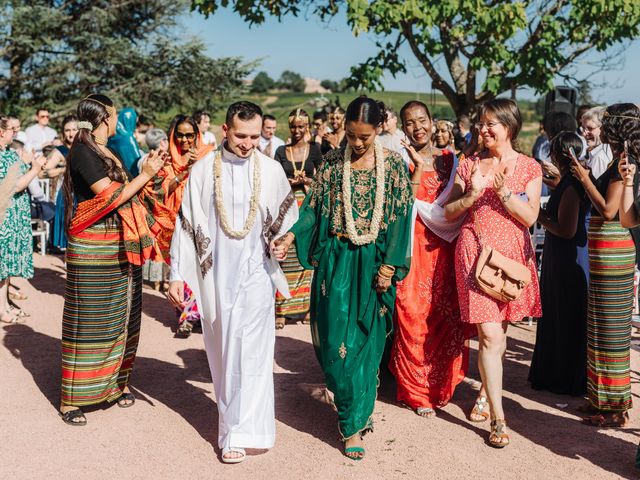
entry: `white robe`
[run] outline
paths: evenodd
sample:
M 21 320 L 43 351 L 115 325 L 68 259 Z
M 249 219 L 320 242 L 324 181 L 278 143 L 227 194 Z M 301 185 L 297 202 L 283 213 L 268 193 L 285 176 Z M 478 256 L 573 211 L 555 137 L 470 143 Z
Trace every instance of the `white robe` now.
M 256 222 L 246 237 L 239 240 L 228 237 L 219 225 L 214 202 L 214 151 L 193 166 L 185 191 L 171 246 L 172 280 L 184 280 L 194 292 L 202 316 L 204 342 L 213 380 L 219 414 L 218 447 L 271 448 L 275 440 L 274 394 L 273 385 L 273 362 L 275 335 L 274 295 L 276 290 L 289 297 L 286 279 L 278 263 L 268 252 L 269 241 L 286 232 L 298 218 L 298 208 L 283 170 L 278 163 L 258 152 L 261 162 L 261 195 Z M 223 148 L 222 194 L 228 220 L 234 230 L 241 230 L 248 215 L 253 181 L 254 161 L 237 157 Z

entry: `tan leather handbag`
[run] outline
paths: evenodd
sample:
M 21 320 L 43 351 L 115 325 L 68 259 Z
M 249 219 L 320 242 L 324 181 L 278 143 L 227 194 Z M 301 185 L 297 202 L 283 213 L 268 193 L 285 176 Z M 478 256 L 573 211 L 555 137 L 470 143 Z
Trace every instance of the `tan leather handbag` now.
M 527 266 L 522 264 L 503 255 L 495 249 L 484 244 L 475 215 L 474 216 L 474 221 L 477 233 L 480 243 L 482 249 L 476 265 L 475 279 L 480 289 L 492 297 L 503 302 L 509 302 L 515 300 L 521 295 L 523 290 L 531 281 L 531 274 Z

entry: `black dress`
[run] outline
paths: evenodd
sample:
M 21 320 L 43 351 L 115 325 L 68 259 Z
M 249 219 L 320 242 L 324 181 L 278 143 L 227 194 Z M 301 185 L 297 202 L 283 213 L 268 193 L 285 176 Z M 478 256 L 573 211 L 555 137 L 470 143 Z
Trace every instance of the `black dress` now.
M 546 234 L 542 259 L 541 296 L 543 316 L 537 324 L 536 342 L 528 379 L 535 390 L 547 390 L 557 394 L 582 395 L 586 394 L 587 356 L 587 318 L 588 284 L 585 272 L 579 263 L 578 249 L 586 245 L 587 239 L 585 220 L 588 204 L 583 200 L 580 205 L 576 233 L 572 239 L 559 238 L 547 230 Z M 571 186 L 577 190 L 579 198 L 584 199 L 584 191 L 579 182 L 573 178 L 571 174 L 567 174 L 562 179 L 556 189 L 552 192 L 546 208 L 547 213 L 552 220 L 557 221 L 559 208 L 563 194 Z
M 309 142 L 309 152 L 305 160 L 304 165 L 299 165 L 296 161 L 296 169 L 300 170 L 304 169 L 305 175 L 308 178 L 313 178 L 315 172 L 320 166 L 322 162 L 322 153 L 319 145 L 314 142 Z M 273 159 L 280 163 L 288 179 L 294 179 L 294 169 L 291 162 L 286 155 L 286 148 L 290 145 L 284 145 L 277 148 Z

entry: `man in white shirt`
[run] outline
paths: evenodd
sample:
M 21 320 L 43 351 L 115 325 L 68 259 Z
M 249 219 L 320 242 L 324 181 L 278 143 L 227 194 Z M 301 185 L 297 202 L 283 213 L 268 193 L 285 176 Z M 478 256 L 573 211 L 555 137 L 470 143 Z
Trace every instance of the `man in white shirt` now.
M 404 149 L 402 142 L 407 140 L 406 136 L 403 131 L 397 127 L 398 119 L 396 112 L 391 108 L 386 108 L 386 120 L 383 124 L 383 133 L 378 136 L 378 138 L 381 144 L 388 149 L 395 152 L 402 153 Z
M 586 163 L 595 179 L 601 176 L 608 167 L 612 159 L 612 152 L 609 144 L 602 144 L 600 140 L 600 133 L 603 115 L 606 109 L 603 105 L 587 110 L 580 118 L 582 134 L 587 144 L 587 152 Z
M 210 116 L 209 112 L 205 111 L 196 111 L 193 115 L 194 120 L 198 126 L 199 130 L 202 135 L 203 142 L 208 145 L 212 145 L 214 149 L 217 148 L 217 141 L 215 136 L 210 130 Z
M 274 297 L 277 289 L 286 297 L 290 296 L 286 278 L 270 249 L 273 240 L 288 231 L 298 218 L 298 207 L 283 169 L 280 164 L 257 151 L 262 123 L 262 110 L 251 102 L 237 102 L 229 107 L 223 129 L 226 135 L 222 148 L 210 153 L 193 165 L 184 194 L 171 245 L 171 279 L 168 297 L 175 306 L 183 306 L 185 281 L 194 293 L 203 320 L 202 324 L 205 347 L 212 375 L 219 415 L 218 441 L 224 463 L 239 463 L 245 459 L 245 448 L 269 449 L 275 444 L 273 366 L 275 335 L 275 308 Z
M 284 145 L 284 141 L 275 135 L 277 124 L 276 118 L 272 115 L 264 114 L 262 128 L 258 147 L 261 152 L 271 158 L 274 158 L 277 148 Z
M 48 126 L 50 117 L 48 110 L 43 108 L 39 108 L 36 113 L 36 123 L 25 130 L 27 137 L 27 145 L 25 146 L 27 150 L 33 150 L 37 153 L 40 153 L 45 146 L 53 144 L 54 140 L 58 137 L 56 131 Z

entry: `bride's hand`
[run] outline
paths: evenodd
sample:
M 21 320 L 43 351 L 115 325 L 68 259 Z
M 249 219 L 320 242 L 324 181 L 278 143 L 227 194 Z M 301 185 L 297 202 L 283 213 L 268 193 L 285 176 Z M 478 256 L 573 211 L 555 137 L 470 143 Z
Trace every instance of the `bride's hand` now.
M 289 232 L 275 240 L 271 244 L 271 251 L 277 261 L 281 262 L 285 260 L 287 256 L 290 247 L 295 237 L 293 233 Z

